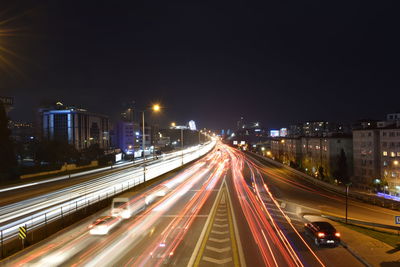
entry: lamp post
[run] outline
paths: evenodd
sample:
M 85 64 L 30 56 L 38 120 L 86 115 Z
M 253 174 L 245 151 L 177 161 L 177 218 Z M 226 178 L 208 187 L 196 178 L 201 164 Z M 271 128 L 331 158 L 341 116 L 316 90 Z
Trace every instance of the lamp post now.
M 351 183 L 352 182 L 346 184 L 346 200 L 345 215 L 345 222 L 347 225 L 348 221 L 348 198 L 349 188 L 351 184 Z
M 199 136 L 198 134 L 199 140 L 199 146 L 201 142 L 200 138 L 201 134 L 201 130 L 199 130 Z
M 183 141 L 184 143 L 183 136 L 183 128 L 181 128 L 181 151 L 182 165 L 183 167 Z
M 146 163 L 145 146 L 145 139 L 146 141 L 145 134 L 145 110 L 143 110 L 142 113 L 142 140 L 143 158 L 143 163 L 144 173 L 143 171 L 144 183 L 146 180 Z M 155 112 L 159 112 L 161 109 L 160 105 L 159 104 L 155 104 L 152 106 L 152 110 Z

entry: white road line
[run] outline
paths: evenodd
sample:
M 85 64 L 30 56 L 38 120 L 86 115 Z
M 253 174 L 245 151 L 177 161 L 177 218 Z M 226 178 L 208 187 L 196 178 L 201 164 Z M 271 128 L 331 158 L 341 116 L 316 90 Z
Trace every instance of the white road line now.
M 228 231 L 224 231 L 212 230 L 211 233 L 223 235 L 221 234 L 227 234 L 230 232 Z
M 231 257 L 223 259 L 220 260 L 204 256 L 203 257 L 202 259 L 205 261 L 211 262 L 216 264 L 220 264 L 219 265 L 227 263 L 232 261 L 232 258 Z
M 223 248 L 217 248 L 210 246 L 206 246 L 206 249 L 219 253 L 221 253 L 226 252 L 231 250 L 231 247 L 230 246 Z
M 214 238 L 211 237 L 207 240 L 220 243 L 227 242 L 231 241 L 230 240 L 230 238 L 224 238 L 222 239 Z
M 224 228 L 228 227 L 228 224 L 220 224 L 214 223 L 213 226 L 216 227 Z

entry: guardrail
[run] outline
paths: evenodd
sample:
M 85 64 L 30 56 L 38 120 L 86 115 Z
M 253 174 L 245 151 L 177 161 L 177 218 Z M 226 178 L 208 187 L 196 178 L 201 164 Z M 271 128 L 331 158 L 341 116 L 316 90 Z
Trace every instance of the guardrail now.
M 152 162 L 145 167 L 141 166 L 123 173 L 111 174 L 106 175 L 103 179 L 99 179 L 97 182 L 89 181 L 76 185 L 65 188 L 49 194 L 49 199 L 39 201 L 35 198 L 15 203 L 2 207 L 2 215 L 0 215 L 0 234 L 1 244 L 7 241 L 18 237 L 18 230 L 20 226 L 24 226 L 29 231 L 36 229 L 62 218 L 67 215 L 83 209 L 93 204 L 118 194 L 131 188 L 182 166 L 206 154 L 214 148 L 216 142 L 210 142 L 204 145 L 188 148 L 184 150 L 172 153 L 160 161 Z

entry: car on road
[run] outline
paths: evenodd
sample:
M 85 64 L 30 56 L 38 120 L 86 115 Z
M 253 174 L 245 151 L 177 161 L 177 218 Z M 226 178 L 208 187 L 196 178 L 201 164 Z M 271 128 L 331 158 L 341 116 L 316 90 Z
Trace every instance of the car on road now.
M 338 246 L 340 243 L 340 233 L 336 231 L 336 230 L 330 223 L 326 222 L 311 222 L 305 224 L 305 233 L 313 239 L 315 244 L 319 247 L 321 245 L 327 245 Z
M 91 235 L 105 235 L 120 222 L 120 219 L 118 217 L 106 216 L 102 216 L 93 222 L 88 228 L 90 229 L 89 231 Z

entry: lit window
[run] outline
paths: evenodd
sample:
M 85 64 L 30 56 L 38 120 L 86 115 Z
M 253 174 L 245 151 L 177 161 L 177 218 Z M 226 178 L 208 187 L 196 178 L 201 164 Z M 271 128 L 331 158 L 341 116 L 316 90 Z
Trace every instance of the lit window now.
M 395 157 L 396 156 L 395 152 L 391 152 L 390 155 L 391 157 Z
M 387 156 L 388 154 L 388 152 L 387 151 L 383 151 L 383 156 Z

